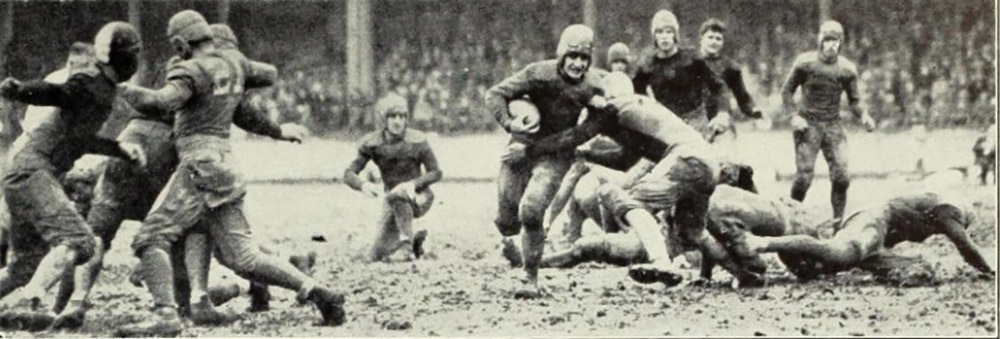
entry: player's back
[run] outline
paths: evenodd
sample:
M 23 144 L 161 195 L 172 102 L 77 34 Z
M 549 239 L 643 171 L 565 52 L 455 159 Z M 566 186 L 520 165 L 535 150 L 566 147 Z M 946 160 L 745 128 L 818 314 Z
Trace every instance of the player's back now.
M 180 62 L 170 67 L 168 74 L 168 81 L 178 79 L 190 82 L 193 93 L 189 100 L 176 112 L 175 133 L 178 138 L 182 138 L 197 135 L 205 135 L 228 138 L 235 110 L 243 97 L 246 68 L 246 59 L 241 55 L 213 53 L 206 56 Z
M 651 98 L 637 95 L 627 95 L 611 100 L 611 104 L 618 109 L 618 125 L 624 128 L 644 135 L 662 145 L 664 147 L 651 147 L 658 150 L 664 148 L 672 151 L 680 149 L 698 148 L 696 152 L 708 152 L 708 145 L 697 131 L 668 109 Z M 642 145 L 635 145 L 639 147 L 650 147 Z

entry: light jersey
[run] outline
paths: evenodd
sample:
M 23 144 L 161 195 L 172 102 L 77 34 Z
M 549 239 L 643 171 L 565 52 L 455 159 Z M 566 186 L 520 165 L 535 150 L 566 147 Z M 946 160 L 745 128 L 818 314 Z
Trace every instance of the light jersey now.
M 182 107 L 175 112 L 174 131 L 177 139 L 197 135 L 206 135 L 224 138 L 229 137 L 235 111 L 243 96 L 248 60 L 241 55 L 229 53 L 213 53 L 206 56 L 180 62 L 171 66 L 168 71 L 167 80 L 172 83 L 179 82 L 178 86 L 183 86 L 192 92 L 191 96 Z
M 702 159 L 715 158 L 710 146 L 697 131 L 668 109 L 651 98 L 634 94 L 630 94 L 614 98 L 608 102 L 618 110 L 617 123 L 620 127 L 639 133 L 662 144 L 666 150 L 666 154 L 675 154 L 685 156 L 697 156 Z M 613 135 L 612 138 L 628 147 L 622 138 Z M 644 145 L 634 145 L 640 147 Z M 657 161 L 662 159 L 652 159 Z

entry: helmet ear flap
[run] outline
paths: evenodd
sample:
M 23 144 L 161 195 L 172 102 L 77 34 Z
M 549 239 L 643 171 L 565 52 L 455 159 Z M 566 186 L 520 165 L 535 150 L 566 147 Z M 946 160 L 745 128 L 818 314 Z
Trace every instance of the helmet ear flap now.
M 173 47 L 176 52 L 181 55 L 187 55 L 190 50 L 190 46 L 182 36 L 176 35 L 169 38 L 169 42 Z

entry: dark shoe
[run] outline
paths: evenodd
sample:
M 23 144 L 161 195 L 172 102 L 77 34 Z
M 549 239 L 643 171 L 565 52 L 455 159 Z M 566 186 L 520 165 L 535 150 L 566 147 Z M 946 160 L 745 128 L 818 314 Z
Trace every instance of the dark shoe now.
M 16 302 L 7 310 L 0 314 L 0 328 L 17 331 L 29 331 L 33 332 L 45 330 L 51 325 L 56 316 L 43 308 L 41 301 L 38 297 L 21 299 Z
M 231 283 L 219 286 L 214 286 L 209 289 L 208 294 L 212 304 L 216 306 L 220 306 L 235 298 L 240 297 L 240 289 L 239 284 L 235 282 L 231 282 Z
M 318 286 L 311 290 L 306 299 L 314 303 L 321 313 L 323 320 L 316 325 L 323 326 L 341 326 L 346 320 L 346 314 L 343 306 L 345 301 L 343 295 L 332 291 L 324 287 Z
M 170 307 L 159 307 L 153 311 L 151 319 L 133 325 L 121 327 L 113 333 L 115 337 L 129 338 L 136 337 L 176 337 L 180 335 L 184 327 L 176 308 Z
M 424 254 L 423 244 L 426 239 L 428 234 L 427 230 L 421 230 L 416 232 L 413 239 L 412 244 L 412 250 L 414 255 L 417 260 Z
M 76 329 L 82 327 L 84 322 L 86 313 L 90 306 L 85 303 L 78 301 L 70 301 L 66 308 L 55 318 L 50 328 L 52 330 Z
M 630 278 L 637 282 L 645 284 L 650 284 L 659 282 L 664 284 L 668 287 L 672 287 L 678 285 L 683 281 L 683 277 L 676 273 L 670 272 L 668 269 L 652 263 L 648 264 L 640 264 L 631 266 L 628 273 Z
M 190 319 L 195 325 L 202 326 L 219 326 L 232 323 L 240 319 L 238 315 L 217 311 L 207 295 L 202 297 L 196 302 L 191 305 L 191 312 Z
M 515 291 L 513 295 L 515 299 L 522 300 L 533 300 L 542 298 L 544 296 L 544 292 L 537 284 L 537 282 L 530 282 L 526 280 L 522 282 L 522 286 Z

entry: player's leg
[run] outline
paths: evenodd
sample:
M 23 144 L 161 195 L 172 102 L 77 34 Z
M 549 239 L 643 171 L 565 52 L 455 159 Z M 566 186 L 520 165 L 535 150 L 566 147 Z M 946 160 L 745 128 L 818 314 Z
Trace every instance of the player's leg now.
M 814 168 L 819 149 L 822 136 L 819 130 L 811 124 L 807 128 L 793 132 L 793 137 L 795 149 L 796 175 L 791 190 L 791 198 L 797 201 L 803 201 L 811 185 L 814 175 Z
M 885 222 L 881 216 L 871 212 L 862 212 L 853 215 L 844 222 L 844 228 L 832 238 L 820 240 L 806 235 L 794 235 L 775 237 L 759 237 L 752 235 L 746 235 L 742 242 L 738 241 L 733 243 L 745 244 L 748 251 L 763 252 L 774 252 L 794 256 L 802 257 L 815 264 L 816 271 L 823 273 L 834 273 L 855 267 L 863 260 L 874 254 L 883 250 Z M 740 238 L 744 235 L 733 232 Z
M 371 249 L 370 260 L 375 261 L 379 261 L 387 259 L 393 252 L 399 248 L 399 240 L 400 232 L 395 223 L 395 217 L 392 204 L 387 197 L 383 199 L 382 204 L 379 221 L 374 242 Z
M 253 242 L 251 230 L 243 212 L 242 202 L 239 201 L 220 206 L 210 212 L 206 221 L 211 224 L 211 237 L 216 241 L 221 254 L 220 263 L 229 268 L 242 277 L 270 285 L 282 287 L 299 293 L 299 299 L 305 299 L 314 302 L 323 316 L 323 325 L 338 326 L 344 322 L 345 316 L 343 308 L 344 298 L 297 269 L 286 260 L 282 260 L 276 256 L 266 255 L 261 252 L 259 246 Z
M 524 229 L 522 237 L 522 252 L 526 276 L 524 284 L 520 290 L 515 293 L 515 297 L 534 298 L 541 296 L 537 283 L 537 277 L 538 269 L 544 250 L 546 236 L 544 226 L 544 219 L 545 213 L 557 191 L 564 176 L 571 165 L 572 158 L 551 158 L 538 160 L 531 170 L 530 179 L 520 203 L 518 217 Z
M 825 125 L 821 128 L 823 135 L 821 146 L 822 151 L 829 168 L 831 183 L 831 203 L 833 210 L 834 218 L 842 218 L 847 200 L 847 194 L 850 183 L 850 179 L 848 171 L 847 146 L 847 140 L 842 125 L 838 122 Z
M 76 207 L 68 198 L 58 180 L 46 171 L 36 171 L 21 178 L 13 179 L 5 183 L 5 191 L 8 201 L 14 203 L 10 207 L 25 208 L 30 210 L 23 219 L 33 224 L 39 234 L 50 247 L 49 251 L 38 265 L 38 269 L 23 290 L 22 298 L 33 302 L 32 308 L 36 310 L 46 292 L 77 265 L 89 260 L 93 253 L 94 241 L 91 229 L 77 212 Z
M 426 215 L 434 204 L 434 194 L 429 188 L 417 193 L 417 196 L 410 199 L 410 203 L 414 212 L 414 218 L 418 219 Z M 422 228 L 414 233 L 411 250 L 417 260 L 425 253 L 423 245 L 426 240 L 428 232 L 427 228 Z
M 27 284 L 33 275 L 40 262 L 47 252 L 47 248 L 37 245 L 45 242 L 31 224 L 24 222 L 12 224 L 10 235 L 11 259 L 7 266 L 0 270 L 0 299 L 4 298 L 10 294 L 15 290 Z M 5 301 L 4 304 L 12 304 Z M 18 219 L 11 219 L 16 222 Z
M 10 248 L 10 241 L 9 239 L 11 227 L 11 218 L 5 197 L 0 196 L 0 267 L 5 267 L 8 262 L 8 252 Z
M 647 256 L 641 242 L 634 233 L 612 233 L 578 239 L 571 248 L 544 256 L 541 263 L 541 268 L 569 268 L 587 262 L 600 262 L 623 266 L 648 261 Z
M 497 181 L 498 185 L 498 209 L 494 222 L 502 237 L 502 255 L 508 260 L 512 267 L 518 267 L 522 265 L 523 260 L 513 238 L 521 232 L 521 223 L 518 217 L 519 211 L 519 205 L 531 175 L 529 160 L 512 164 L 505 162 L 501 163 L 500 170 Z
M 209 236 L 208 228 L 214 226 L 213 224 L 203 221 L 186 235 L 183 243 L 177 245 L 183 249 L 183 257 L 180 261 L 184 263 L 185 270 L 181 271 L 188 285 L 188 295 L 185 300 L 181 295 L 177 298 L 184 301 L 179 305 L 189 304 L 190 310 L 190 318 L 195 325 L 217 326 L 235 321 L 239 319 L 238 315 L 221 312 L 216 309 L 208 285 L 209 272 L 211 260 L 211 252 L 214 247 L 214 242 Z M 177 286 L 178 294 L 182 288 Z M 174 270 L 181 270 L 176 265 Z
M 178 310 L 175 292 L 175 272 L 171 259 L 171 251 L 185 233 L 205 216 L 208 209 L 202 198 L 203 194 L 194 181 L 195 173 L 189 166 L 181 165 L 172 176 L 165 189 L 161 192 L 132 243 L 133 250 L 141 260 L 138 269 L 143 281 L 153 298 L 154 309 L 152 319 L 118 329 L 117 335 L 130 337 L 156 335 L 161 336 L 178 335 L 183 327 Z

